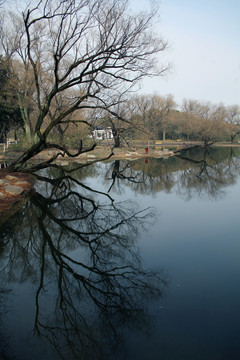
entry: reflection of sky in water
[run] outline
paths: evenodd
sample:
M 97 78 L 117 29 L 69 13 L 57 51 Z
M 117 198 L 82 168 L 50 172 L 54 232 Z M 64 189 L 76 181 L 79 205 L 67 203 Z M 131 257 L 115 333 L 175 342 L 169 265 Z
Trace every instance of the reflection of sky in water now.
M 234 184 L 225 186 L 223 195 L 215 199 L 208 197 L 207 193 L 200 197 L 195 196 L 186 200 L 178 190 L 178 183 L 174 186 L 170 193 L 161 191 L 148 195 L 138 193 L 127 184 L 127 180 L 121 181 L 121 192 L 114 192 L 114 187 L 110 193 L 116 202 L 131 200 L 136 201 L 140 208 L 154 207 L 159 215 L 146 232 L 141 231 L 137 238 L 137 243 L 140 247 L 141 256 L 146 268 L 163 268 L 169 282 L 165 297 L 148 304 L 148 308 L 154 320 L 154 331 L 148 336 L 141 333 L 125 329 L 126 355 L 115 353 L 111 360 L 144 360 L 148 359 L 175 360 L 211 360 L 237 360 L 239 355 L 240 288 L 239 284 L 240 268 L 240 244 L 239 237 L 240 229 L 239 214 L 240 182 L 238 177 Z M 7 322 L 9 336 L 13 335 L 13 342 L 18 354 L 15 359 L 31 359 L 35 343 L 31 344 L 31 340 L 27 348 L 20 346 L 31 339 L 33 326 L 35 284 L 21 283 L 15 285 L 14 292 L 17 297 L 11 297 L 9 316 Z M 83 182 L 95 189 L 101 191 L 106 191 L 111 184 L 111 180 L 106 182 L 100 174 L 94 177 L 87 177 Z M 39 341 L 35 359 L 42 359 L 44 349 Z M 46 347 L 45 358 L 54 359 Z M 21 324 L 25 322 L 26 332 L 21 332 Z M 42 300 L 46 305 L 51 292 Z M 94 194 L 94 199 L 102 199 L 101 195 Z M 105 165 L 101 165 L 101 169 L 105 169 Z

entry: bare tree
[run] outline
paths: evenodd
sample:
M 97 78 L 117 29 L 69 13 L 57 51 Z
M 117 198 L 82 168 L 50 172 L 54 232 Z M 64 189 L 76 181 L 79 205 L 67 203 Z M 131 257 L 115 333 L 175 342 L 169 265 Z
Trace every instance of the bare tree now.
M 236 135 L 240 134 L 240 110 L 239 106 L 235 105 L 231 106 L 230 106 L 225 110 L 227 111 L 226 118 L 226 123 L 227 127 L 226 131 L 227 133 L 230 137 L 232 143 L 233 143 L 236 136 Z
M 51 137 L 57 126 L 70 123 L 87 122 L 84 118 L 73 117 L 76 111 L 86 109 L 94 109 L 105 110 L 112 116 L 116 115 L 112 109 L 117 105 L 120 94 L 127 94 L 143 77 L 161 75 L 168 69 L 168 65 L 156 68 L 155 55 L 165 50 L 167 45 L 166 41 L 153 35 L 151 29 L 156 13 L 155 7 L 149 14 L 128 15 L 128 2 L 124 0 L 88 0 L 83 1 L 65 0 L 41 0 L 36 2 L 32 0 L 23 13 L 25 32 L 20 40 L 22 51 L 31 65 L 34 75 L 35 92 L 34 99 L 37 105 L 36 121 L 33 131 L 37 138 L 36 143 L 25 152 L 12 166 L 15 170 L 23 167 L 26 161 L 45 149 L 55 148 L 60 151 L 52 160 L 57 156 L 66 154 L 73 156 L 62 144 L 50 142 Z M 83 149 L 82 140 L 76 155 L 92 149 L 95 145 Z
M 185 129 L 185 133 L 187 133 L 188 138 L 190 137 L 194 140 L 201 141 L 205 148 L 217 141 L 221 140 L 224 135 L 224 124 L 226 113 L 226 108 L 222 105 L 213 105 L 207 101 L 206 103 L 193 100 L 184 100 L 183 105 L 183 112 L 182 114 L 183 118 L 182 125 Z
M 153 125 L 149 118 L 150 114 L 150 110 L 151 104 L 150 97 L 152 96 L 146 95 L 136 95 L 138 96 L 134 96 L 132 100 L 135 105 L 135 112 L 134 117 L 137 124 L 145 130 L 145 132 L 141 131 L 141 138 L 144 135 L 145 140 L 150 140 L 148 139 L 152 136 L 153 130 Z
M 163 142 L 166 138 L 166 134 L 170 123 L 169 118 L 170 112 L 176 108 L 176 104 L 172 95 L 168 94 L 170 95 L 164 96 L 157 95 L 139 96 L 135 97 L 134 100 L 136 104 L 137 110 L 142 121 L 143 126 L 147 131 L 150 137 L 154 138 L 158 138 L 162 135 Z
M 160 129 L 162 132 L 162 139 L 164 142 L 166 138 L 166 134 L 169 123 L 168 114 L 169 116 L 170 111 L 176 108 L 176 104 L 172 95 L 168 94 L 170 95 L 168 95 L 164 97 L 156 95 L 152 97 L 152 105 L 150 110 L 155 123 L 158 129 L 158 133 Z
M 186 139 L 189 140 L 192 132 L 192 119 L 194 118 L 195 110 L 198 105 L 198 103 L 196 100 L 188 99 L 184 99 L 181 107 L 182 117 L 181 125 L 180 126 L 182 135 L 183 133 L 185 138 L 186 135 Z
M 198 120 L 196 126 L 196 130 L 199 137 L 203 142 L 205 148 L 206 147 L 215 142 L 221 140 L 224 133 L 224 129 L 225 109 L 223 105 L 216 105 L 214 106 L 210 104 L 203 104 L 199 107 L 198 116 Z

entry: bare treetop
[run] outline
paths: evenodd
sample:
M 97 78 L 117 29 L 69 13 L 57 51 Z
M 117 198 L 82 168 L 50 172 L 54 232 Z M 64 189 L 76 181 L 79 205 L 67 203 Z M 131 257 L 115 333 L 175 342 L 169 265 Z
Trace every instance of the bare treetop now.
M 42 71 L 50 71 L 56 87 L 61 91 L 76 85 L 81 85 L 85 92 L 93 94 L 99 93 L 100 90 L 112 89 L 117 86 L 134 83 L 144 76 L 159 75 L 167 68 L 156 69 L 155 62 L 151 56 L 166 49 L 166 42 L 147 32 L 155 14 L 155 9 L 148 15 L 129 16 L 127 12 L 127 1 L 96 0 L 84 1 L 43 1 L 38 2 L 36 7 L 26 9 L 23 15 L 28 43 L 29 56 L 33 64 L 41 62 Z
M 35 99 L 38 109 L 38 114 L 35 121 L 34 133 L 39 140 L 39 146 L 34 148 L 34 154 L 57 144 L 47 144 L 47 139 L 50 133 L 58 125 L 82 120 L 73 116 L 76 111 L 90 109 L 105 110 L 112 115 L 117 103 L 126 99 L 129 91 L 138 84 L 141 79 L 147 76 L 158 76 L 164 74 L 168 68 L 169 64 L 157 66 L 156 55 L 166 49 L 167 43 L 160 37 L 152 33 L 152 29 L 158 9 L 154 7 L 149 13 L 131 15 L 128 10 L 128 0 L 85 0 L 81 1 L 73 0 L 40 0 L 38 1 L 31 1 L 22 14 L 24 23 L 24 30 L 19 36 L 19 46 L 18 55 L 24 63 L 30 65 L 34 74 L 35 94 Z M 30 158 L 28 154 L 24 161 Z

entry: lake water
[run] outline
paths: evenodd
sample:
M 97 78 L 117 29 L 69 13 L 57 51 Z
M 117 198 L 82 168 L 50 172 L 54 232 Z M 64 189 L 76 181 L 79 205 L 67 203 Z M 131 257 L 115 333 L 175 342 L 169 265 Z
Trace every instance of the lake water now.
M 142 159 L 130 162 L 118 161 L 96 164 L 74 171 L 66 179 L 64 171 L 56 169 L 47 170 L 41 174 L 34 197 L 1 228 L 0 261 L 0 353 L 4 359 L 45 360 L 51 359 L 162 360 L 238 360 L 240 351 L 240 236 L 240 149 L 214 148 L 210 152 L 194 151 L 167 159 Z

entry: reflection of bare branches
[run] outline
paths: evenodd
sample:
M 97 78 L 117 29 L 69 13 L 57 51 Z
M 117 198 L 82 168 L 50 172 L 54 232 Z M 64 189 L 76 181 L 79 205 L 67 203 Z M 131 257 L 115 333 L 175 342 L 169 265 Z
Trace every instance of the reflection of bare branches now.
M 198 196 L 198 197 L 207 195 L 213 199 L 221 198 L 224 194 L 223 190 L 226 185 L 233 184 L 239 171 L 231 160 L 231 149 L 229 149 L 227 156 L 220 162 L 215 153 L 208 150 L 198 154 L 197 159 L 192 156 L 179 156 L 178 158 L 185 163 L 185 170 L 180 173 L 178 177 L 179 191 L 187 199 L 192 199 L 193 194 Z M 192 167 L 187 167 L 190 163 Z
M 121 170 L 120 167 L 120 160 L 115 160 L 113 164 L 112 174 L 111 175 L 112 183 L 109 188 L 108 190 L 108 194 L 110 192 L 113 187 L 115 183 L 116 179 L 125 180 L 129 181 L 130 182 L 138 184 L 144 182 L 141 180 L 137 180 L 139 173 L 132 175 L 134 174 L 126 174 L 127 170 L 130 168 L 130 164 L 128 162 L 126 163 L 125 164 Z
M 35 324 L 35 333 L 46 338 L 57 351 L 59 358 L 66 359 L 94 359 L 107 358 L 103 354 L 102 344 L 108 339 L 109 343 L 108 348 L 117 344 L 120 330 L 122 325 L 140 326 L 143 321 L 146 326 L 149 321 L 144 308 L 144 300 L 151 298 L 157 298 L 162 295 L 162 289 L 166 284 L 160 273 L 144 270 L 141 261 L 135 241 L 138 234 L 144 226 L 153 219 L 154 213 L 150 208 L 143 211 L 136 210 L 131 202 L 114 203 L 108 194 L 101 203 L 89 195 L 104 196 L 102 192 L 92 192 L 90 188 L 84 186 L 80 188 L 81 182 L 71 177 L 62 176 L 57 182 L 57 187 L 53 185 L 55 181 L 51 178 L 46 187 L 46 196 L 36 193 L 25 208 L 25 215 L 27 207 L 31 207 L 30 218 L 31 226 L 26 227 L 26 217 L 22 222 L 15 236 L 8 239 L 8 247 L 5 251 L 5 256 L 9 258 L 5 268 L 1 272 L 9 281 L 16 279 L 38 278 L 38 286 L 35 298 L 36 305 Z M 18 259 L 17 274 L 15 272 L 15 266 L 17 257 Z M 24 271 L 25 263 L 29 271 Z M 46 306 L 46 295 L 49 299 Z M 29 234 L 25 233 L 28 228 Z
M 137 160 L 128 162 L 126 161 L 122 161 L 122 169 L 119 164 L 115 172 L 115 162 L 112 173 L 113 176 L 110 178 L 109 174 L 110 170 L 108 168 L 105 177 L 107 181 L 113 178 L 113 181 L 109 188 L 108 192 L 113 189 L 115 192 L 117 188 L 118 192 L 121 193 L 121 188 L 123 184 L 131 188 L 138 193 L 151 194 L 163 190 L 170 191 L 174 184 L 174 174 L 171 173 L 171 166 L 169 166 L 171 159 L 169 159 L 169 162 L 159 159 L 151 158 L 147 164 L 145 163 L 144 159 Z M 116 179 L 118 180 L 117 187 L 112 187 L 115 183 Z

